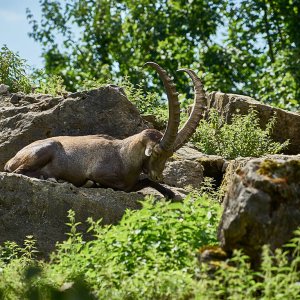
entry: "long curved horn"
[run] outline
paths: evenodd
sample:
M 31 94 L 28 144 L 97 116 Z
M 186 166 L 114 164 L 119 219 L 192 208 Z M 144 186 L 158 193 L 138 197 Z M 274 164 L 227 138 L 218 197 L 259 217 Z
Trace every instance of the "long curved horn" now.
M 185 123 L 178 133 L 174 146 L 174 151 L 175 151 L 182 147 L 190 138 L 195 131 L 204 112 L 207 106 L 207 100 L 203 86 L 201 80 L 197 76 L 195 72 L 189 69 L 180 69 L 176 71 L 183 71 L 187 73 L 192 80 L 194 85 L 194 103 L 193 108 L 188 120 Z
M 164 151 L 173 151 L 174 145 L 177 135 L 178 129 L 180 122 L 180 106 L 178 98 L 178 94 L 176 90 L 175 86 L 173 82 L 164 69 L 157 64 L 153 62 L 148 62 L 143 66 L 150 66 L 156 70 L 160 77 L 163 82 L 166 92 L 168 100 L 169 112 L 169 117 L 168 121 L 167 128 L 162 139 L 159 144 L 161 149 Z

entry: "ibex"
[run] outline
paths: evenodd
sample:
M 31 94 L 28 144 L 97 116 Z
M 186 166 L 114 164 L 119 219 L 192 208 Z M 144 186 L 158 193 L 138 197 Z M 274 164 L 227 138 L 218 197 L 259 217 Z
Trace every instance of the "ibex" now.
M 175 86 L 164 69 L 154 62 L 149 62 L 145 64 L 154 68 L 158 73 L 165 87 L 169 106 L 169 118 L 167 127 L 164 135 L 156 129 L 148 129 L 122 140 L 104 135 L 72 136 L 58 136 L 36 141 L 23 148 L 11 159 L 5 164 L 5 171 L 21 174 L 32 177 L 48 179 L 52 178 L 69 182 L 79 187 L 83 185 L 89 180 L 100 186 L 129 192 L 138 190 L 145 186 L 151 186 L 155 188 L 168 198 L 174 198 L 174 193 L 159 184 L 166 161 L 178 149 L 184 145 L 195 131 L 201 117 L 206 101 L 205 93 L 200 80 L 192 70 L 186 69 L 179 70 L 187 73 L 194 83 L 194 105 L 191 115 L 182 128 L 178 133 L 180 118 L 180 107 Z M 149 175 L 144 181 L 139 179 L 142 172 Z

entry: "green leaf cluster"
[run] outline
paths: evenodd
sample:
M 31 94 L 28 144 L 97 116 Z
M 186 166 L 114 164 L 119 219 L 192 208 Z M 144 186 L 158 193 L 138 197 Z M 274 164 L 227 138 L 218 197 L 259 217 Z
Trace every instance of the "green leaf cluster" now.
M 28 71 L 28 67 L 25 60 L 19 57 L 19 55 L 8 49 L 7 45 L 3 45 L 0 51 L 0 84 L 4 84 L 9 86 L 9 92 L 16 92 L 21 91 L 19 92 L 29 93 L 32 88 L 32 82 L 29 77 L 27 71 Z
M 193 138 L 193 142 L 198 149 L 206 154 L 219 155 L 229 159 L 233 159 L 239 157 L 259 157 L 268 154 L 275 154 L 280 152 L 289 145 L 289 141 L 288 140 L 283 143 L 275 142 L 272 140 L 271 136 L 276 120 L 275 114 L 267 123 L 265 129 L 262 129 L 260 125 L 257 111 L 250 108 L 247 115 L 241 115 L 237 113 L 232 116 L 231 123 L 225 123 L 224 118 L 214 109 L 209 111 L 208 120 L 201 120 L 199 125 Z
M 36 93 L 49 94 L 53 96 L 63 95 L 67 93 L 63 78 L 59 75 L 52 75 L 46 74 L 44 70 L 35 70 L 35 71 L 31 76 L 33 80 L 35 83 L 35 87 L 34 92 Z
M 35 258 L 35 249 L 31 236 L 25 243 L 25 247 L 21 248 L 12 243 L 6 243 L 0 250 L 0 299 L 56 300 L 61 299 L 203 299 L 300 299 L 300 273 L 299 269 L 300 257 L 300 230 L 295 231 L 295 236 L 284 248 L 273 251 L 267 246 L 263 247 L 262 261 L 260 269 L 252 270 L 248 257 L 240 251 L 235 251 L 232 258 L 225 261 L 196 262 L 195 256 L 198 248 L 206 243 L 215 244 L 216 225 L 219 218 L 220 206 L 207 196 L 197 198 L 189 197 L 182 203 L 154 203 L 153 199 L 147 199 L 141 211 L 127 212 L 120 224 L 113 226 L 100 226 L 100 221 L 89 220 L 91 226 L 90 230 L 95 236 L 95 240 L 86 242 L 77 230 L 78 222 L 76 222 L 74 212 L 69 212 L 69 237 L 67 241 L 57 245 L 57 250 L 52 255 L 50 262 L 45 262 Z
M 218 90 L 248 95 L 268 103 L 293 110 L 299 109 L 300 89 L 300 72 L 298 67 L 300 58 L 299 9 L 298 0 L 239 0 L 195 0 L 191 1 L 167 0 L 143 1 L 121 0 L 96 0 L 56 1 L 40 0 L 41 12 L 41 20 L 36 20 L 30 10 L 27 11 L 28 20 L 32 27 L 31 37 L 41 45 L 47 74 L 54 74 L 62 76 L 69 91 L 77 90 L 83 80 L 98 80 L 105 81 L 129 76 L 134 84 L 138 84 L 141 78 L 140 67 L 147 61 L 155 61 L 174 74 L 176 69 L 183 67 L 193 68 L 200 75 L 205 75 L 205 87 L 209 90 Z M 184 93 L 190 93 L 183 81 L 183 77 L 179 75 L 175 81 Z M 147 87 L 153 86 L 158 92 L 159 80 L 155 78 L 147 83 Z

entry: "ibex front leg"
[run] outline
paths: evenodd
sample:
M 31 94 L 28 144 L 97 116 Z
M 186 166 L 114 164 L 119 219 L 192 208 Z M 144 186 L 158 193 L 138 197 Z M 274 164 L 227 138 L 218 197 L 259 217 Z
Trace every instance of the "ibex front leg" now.
M 176 196 L 174 192 L 157 182 L 155 182 L 147 178 L 146 178 L 139 180 L 137 184 L 133 187 L 132 191 L 138 191 L 146 187 L 151 187 L 153 188 L 162 194 L 166 199 L 171 199 L 169 200 L 175 199 L 175 195 Z

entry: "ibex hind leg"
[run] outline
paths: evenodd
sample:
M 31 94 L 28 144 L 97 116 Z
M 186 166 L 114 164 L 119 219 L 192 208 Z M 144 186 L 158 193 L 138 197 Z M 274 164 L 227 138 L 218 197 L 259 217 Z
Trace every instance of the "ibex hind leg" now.
M 14 173 L 25 175 L 31 177 L 47 179 L 48 177 L 42 169 L 45 166 L 52 160 L 53 154 L 55 150 L 55 142 L 47 142 L 27 148 L 25 152 L 20 151 L 11 161 L 11 164 L 17 167 L 13 170 L 8 170 Z

